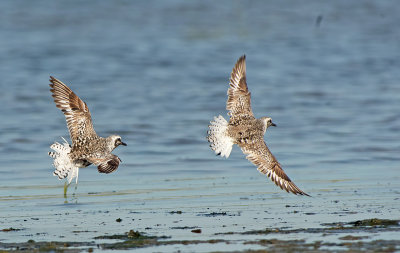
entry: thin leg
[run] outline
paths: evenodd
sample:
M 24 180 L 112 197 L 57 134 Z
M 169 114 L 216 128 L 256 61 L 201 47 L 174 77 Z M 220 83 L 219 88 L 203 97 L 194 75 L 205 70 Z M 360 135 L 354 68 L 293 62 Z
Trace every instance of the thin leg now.
M 74 198 L 76 196 L 77 186 L 77 184 L 75 184 L 74 191 L 72 195 Z
M 73 195 L 75 196 L 77 189 L 78 181 L 79 171 L 79 167 L 76 171 L 76 181 Z
M 79 169 L 80 168 L 77 168 L 76 173 L 76 186 L 78 183 Z
M 66 182 L 65 181 L 64 188 L 64 198 L 68 197 L 67 196 L 67 191 L 70 184 L 69 184 Z

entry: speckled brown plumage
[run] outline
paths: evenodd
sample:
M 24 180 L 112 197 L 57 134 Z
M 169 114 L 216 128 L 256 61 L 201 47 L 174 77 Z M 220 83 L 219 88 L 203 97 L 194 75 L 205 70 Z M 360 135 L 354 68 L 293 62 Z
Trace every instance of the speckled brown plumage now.
M 99 173 L 110 173 L 116 170 L 119 166 L 120 160 L 117 156 L 111 153 L 118 145 L 127 145 L 121 141 L 121 137 L 117 135 L 112 135 L 106 138 L 101 137 L 97 135 L 93 127 L 90 111 L 86 103 L 81 100 L 72 90 L 60 81 L 53 77 L 50 77 L 50 90 L 53 94 L 54 101 L 56 105 L 65 115 L 70 136 L 72 143 L 71 149 L 68 155 L 74 165 L 81 168 L 93 164 L 97 165 Z M 61 178 L 59 173 L 56 170 L 55 174 Z
M 226 108 L 230 117 L 229 123 L 224 120 L 222 116 L 217 117 L 211 122 L 210 129 L 207 137 L 211 147 L 217 154 L 228 157 L 230 153 L 232 144 L 236 144 L 241 148 L 247 159 L 257 166 L 260 172 L 267 175 L 274 183 L 282 189 L 297 195 L 308 195 L 296 186 L 285 173 L 277 160 L 268 148 L 264 140 L 264 134 L 269 126 L 276 126 L 269 117 L 263 117 L 259 119 L 255 118 L 251 108 L 251 96 L 246 81 L 246 69 L 245 56 L 241 56 L 237 62 L 231 73 L 229 88 L 227 93 L 228 97 Z

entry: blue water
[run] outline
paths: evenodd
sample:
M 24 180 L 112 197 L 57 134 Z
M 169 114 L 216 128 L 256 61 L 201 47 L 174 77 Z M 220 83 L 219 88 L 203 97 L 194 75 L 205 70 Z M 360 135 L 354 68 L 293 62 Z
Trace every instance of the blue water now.
M 28 240 L 87 241 L 98 235 L 123 233 L 132 229 L 159 236 L 165 235 L 174 240 L 201 240 L 214 239 L 217 232 L 239 232 L 259 229 L 288 227 L 292 228 L 319 227 L 323 223 L 374 218 L 400 219 L 400 210 L 400 140 L 400 33 L 398 28 L 400 7 L 396 1 L 285 1 L 103 1 L 20 1 L 0 1 L 0 229 L 12 227 L 23 230 L 12 232 L 0 232 L 0 242 L 24 242 Z M 293 196 L 281 191 L 251 165 L 237 147 L 228 159 L 216 157 L 205 139 L 208 123 L 216 115 L 226 115 L 225 106 L 229 75 L 236 61 L 243 53 L 247 55 L 247 82 L 252 95 L 252 107 L 256 117 L 269 116 L 279 127 L 267 130 L 265 140 L 291 179 L 314 198 Z M 68 199 L 63 198 L 63 182 L 52 176 L 52 161 L 47 155 L 49 145 L 62 136 L 69 137 L 63 115 L 55 106 L 48 88 L 50 74 L 63 81 L 89 105 L 97 134 L 103 136 L 118 133 L 128 145 L 114 151 L 123 161 L 116 173 L 107 175 L 99 174 L 94 166 L 81 170 L 77 189 L 70 188 Z M 247 238 L 220 235 L 236 243 L 227 245 L 182 246 L 181 250 L 192 251 L 255 249 L 243 243 Z M 338 240 L 334 238 L 296 234 L 294 239 L 321 240 Z M 195 226 L 202 229 L 201 235 L 170 227 Z M 388 232 L 382 235 L 370 235 L 369 239 L 396 238 L 396 234 Z M 207 217 L 203 214 L 226 211 L 230 216 Z M 164 246 L 149 251 L 174 251 L 180 249 Z M 183 211 L 182 215 L 169 213 L 178 210 Z

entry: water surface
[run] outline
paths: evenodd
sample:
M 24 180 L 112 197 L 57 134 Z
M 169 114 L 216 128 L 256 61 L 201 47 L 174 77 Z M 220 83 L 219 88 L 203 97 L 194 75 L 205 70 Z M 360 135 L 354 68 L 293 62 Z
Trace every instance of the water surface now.
M 101 243 L 108 240 L 93 239 L 101 235 L 122 234 L 132 229 L 154 236 L 167 236 L 171 240 L 199 240 L 222 239 L 230 242 L 181 245 L 163 245 L 146 248 L 149 252 L 265 249 L 265 245 L 249 244 L 245 242 L 265 239 L 342 242 L 341 237 L 361 232 L 332 233 L 246 234 L 242 232 L 266 229 L 295 229 L 322 228 L 323 224 L 376 218 L 399 219 L 400 200 L 399 151 L 400 112 L 399 9 L 396 1 L 337 1 L 330 3 L 315 1 L 300 2 L 262 1 L 143 1 L 83 2 L 21 1 L 0 2 L 0 89 L 0 116 L 0 229 L 12 228 L 21 230 L 0 233 L 0 243 L 35 241 L 68 241 Z M 229 76 L 235 62 L 243 53 L 247 55 L 247 80 L 252 96 L 252 106 L 256 117 L 269 116 L 279 127 L 268 130 L 265 138 L 270 148 L 293 181 L 313 198 L 290 195 L 280 190 L 245 159 L 239 148 L 234 148 L 229 159 L 215 157 L 205 138 L 208 123 L 216 114 L 226 116 L 225 103 Z M 49 75 L 53 75 L 70 86 L 89 106 L 97 133 L 103 136 L 118 133 L 128 145 L 114 151 L 124 161 L 115 173 L 107 175 L 98 174 L 94 166 L 81 170 L 78 189 L 71 187 L 67 200 L 62 195 L 63 182 L 52 176 L 51 159 L 46 155 L 52 142 L 68 136 L 64 117 L 53 103 L 48 85 Z M 361 234 L 363 243 L 378 240 L 398 240 L 398 230 L 390 230 Z M 201 229 L 201 233 L 192 233 L 193 229 Z M 338 250 L 332 246 L 325 250 Z

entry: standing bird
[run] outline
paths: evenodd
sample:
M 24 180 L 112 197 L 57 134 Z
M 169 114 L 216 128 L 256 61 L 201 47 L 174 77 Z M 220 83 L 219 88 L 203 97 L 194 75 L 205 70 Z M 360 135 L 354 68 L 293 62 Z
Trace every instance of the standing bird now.
M 97 166 L 99 173 L 110 173 L 115 171 L 118 167 L 121 161 L 119 157 L 111 153 L 114 149 L 120 145 L 128 145 L 122 141 L 120 136 L 116 135 L 112 135 L 106 138 L 101 137 L 97 135 L 93 127 L 91 116 L 87 105 L 68 87 L 60 81 L 50 75 L 50 85 L 53 99 L 56 105 L 64 114 L 66 119 L 72 145 L 69 145 L 65 138 L 63 144 L 56 142 L 49 147 L 55 151 L 48 153 L 50 157 L 54 158 L 53 164 L 55 168 L 53 175 L 58 177 L 60 180 L 68 177 L 64 187 L 64 196 L 66 195 L 67 189 L 73 179 L 76 178 L 76 185 L 78 181 L 79 168 L 83 168 L 93 164 Z
M 230 117 L 229 123 L 220 115 L 210 122 L 207 139 L 210 144 L 211 149 L 218 155 L 228 158 L 231 152 L 233 144 L 237 144 L 241 148 L 247 159 L 257 166 L 260 172 L 267 175 L 274 183 L 282 189 L 297 195 L 297 194 L 309 196 L 295 185 L 285 173 L 277 160 L 267 147 L 263 137 L 268 127 L 272 126 L 276 126 L 269 117 L 262 117 L 258 119 L 254 117 L 251 107 L 251 95 L 248 89 L 246 81 L 246 71 L 245 54 L 238 60 L 232 71 L 230 79 L 230 86 L 227 92 L 228 98 L 226 108 Z

